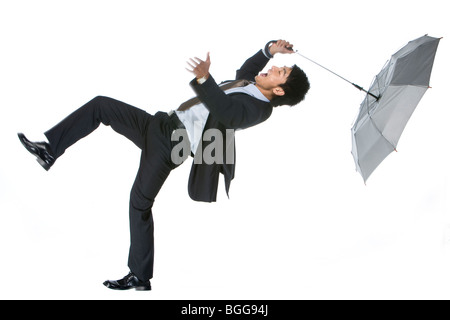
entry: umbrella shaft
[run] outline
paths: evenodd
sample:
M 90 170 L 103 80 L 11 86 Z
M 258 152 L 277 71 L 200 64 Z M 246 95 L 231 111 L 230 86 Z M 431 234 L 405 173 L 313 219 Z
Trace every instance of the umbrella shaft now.
M 309 58 L 301 54 L 297 51 L 296 52 L 297 54 L 315 64 L 322 68 L 338 77 L 347 82 L 351 84 L 359 90 L 364 92 L 373 97 L 378 101 L 380 97 L 373 94 L 365 90 L 365 89 L 358 85 L 352 82 L 336 73 L 320 64 Z

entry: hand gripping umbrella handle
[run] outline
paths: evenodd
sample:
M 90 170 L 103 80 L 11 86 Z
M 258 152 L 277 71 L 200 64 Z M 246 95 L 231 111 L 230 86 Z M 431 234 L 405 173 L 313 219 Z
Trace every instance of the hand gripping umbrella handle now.
M 273 41 L 269 41 L 266 45 L 264 49 L 264 51 L 268 57 L 273 58 L 273 56 L 270 52 L 270 46 L 273 44 L 279 42 L 276 40 L 271 40 Z M 294 51 L 292 47 L 288 47 L 286 46 L 285 48 L 290 51 L 294 52 Z

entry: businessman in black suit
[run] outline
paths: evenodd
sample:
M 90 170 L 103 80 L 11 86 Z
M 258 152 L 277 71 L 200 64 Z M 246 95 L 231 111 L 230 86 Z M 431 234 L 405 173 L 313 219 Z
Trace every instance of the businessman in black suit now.
M 45 133 L 49 142 L 31 142 L 20 132 L 19 138 L 26 149 L 35 156 L 44 169 L 49 170 L 58 158 L 72 145 L 95 130 L 102 123 L 128 138 L 142 150 L 139 170 L 131 191 L 129 211 L 131 240 L 128 263 L 131 272 L 121 280 L 113 281 L 105 281 L 104 285 L 111 289 L 124 290 L 130 289 L 143 290 L 151 290 L 150 280 L 153 276 L 154 247 L 152 206 L 157 195 L 171 171 L 182 163 L 175 161 L 173 150 L 181 143 L 185 143 L 196 160 L 192 166 L 189 182 L 189 195 L 195 201 L 216 202 L 218 180 L 221 172 L 224 176 L 227 194 L 234 175 L 235 157 L 234 144 L 214 145 L 217 141 L 203 141 L 202 135 L 198 138 L 194 131 L 200 127 L 204 135 L 211 131 L 222 136 L 223 141 L 234 141 L 234 130 L 248 128 L 267 120 L 276 106 L 287 105 L 294 106 L 303 100 L 310 87 L 306 74 L 299 67 L 273 67 L 266 73 L 259 74 L 274 55 L 279 53 L 288 54 L 293 52 L 291 43 L 283 40 L 269 42 L 263 49 L 247 60 L 237 72 L 236 80 L 246 80 L 227 84 L 228 88 L 219 86 L 209 72 L 211 61 L 209 52 L 205 61 L 195 58 L 190 60 L 188 70 L 195 75 L 195 79 L 190 83 L 198 98 L 182 104 L 178 110 L 170 113 L 159 112 L 153 115 L 122 102 L 106 97 L 96 97 Z M 211 147 L 216 148 L 214 161 L 202 161 L 202 155 Z M 173 138 L 174 133 L 180 130 L 184 132 L 182 141 Z M 216 153 L 222 153 L 218 159 Z

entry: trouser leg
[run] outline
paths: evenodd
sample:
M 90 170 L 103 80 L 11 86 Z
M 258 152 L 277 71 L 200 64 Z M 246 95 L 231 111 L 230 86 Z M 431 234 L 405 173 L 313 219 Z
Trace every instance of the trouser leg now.
M 123 135 L 135 143 L 138 147 L 142 149 L 149 119 L 153 117 L 144 111 L 119 101 L 105 97 L 96 97 L 74 112 L 54 127 L 45 133 L 55 157 L 56 158 L 60 157 L 65 151 L 69 147 L 95 130 L 102 123 L 111 127 L 117 132 Z
M 170 136 L 173 129 L 168 123 L 166 114 L 156 114 L 154 119 L 150 122 L 146 141 L 145 142 L 141 157 L 140 167 L 130 195 L 130 227 L 131 243 L 130 247 L 128 265 L 131 271 L 142 281 L 153 278 L 154 250 L 154 225 L 152 211 L 153 204 L 157 195 L 170 173 L 175 167 L 170 158 L 172 146 L 170 140 Z
M 144 281 L 153 278 L 154 254 L 154 227 L 153 214 L 152 210 L 156 195 L 170 173 L 171 168 L 163 164 L 152 164 L 144 161 L 141 165 L 130 195 L 130 207 L 129 211 L 130 229 L 130 248 L 129 252 L 128 265 L 130 269 L 140 280 Z

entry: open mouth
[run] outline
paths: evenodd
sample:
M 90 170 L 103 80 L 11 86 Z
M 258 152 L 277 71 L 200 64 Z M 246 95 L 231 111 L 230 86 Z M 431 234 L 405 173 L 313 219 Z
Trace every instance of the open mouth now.
M 261 73 L 260 76 L 263 77 L 267 77 L 268 74 L 266 73 Z

